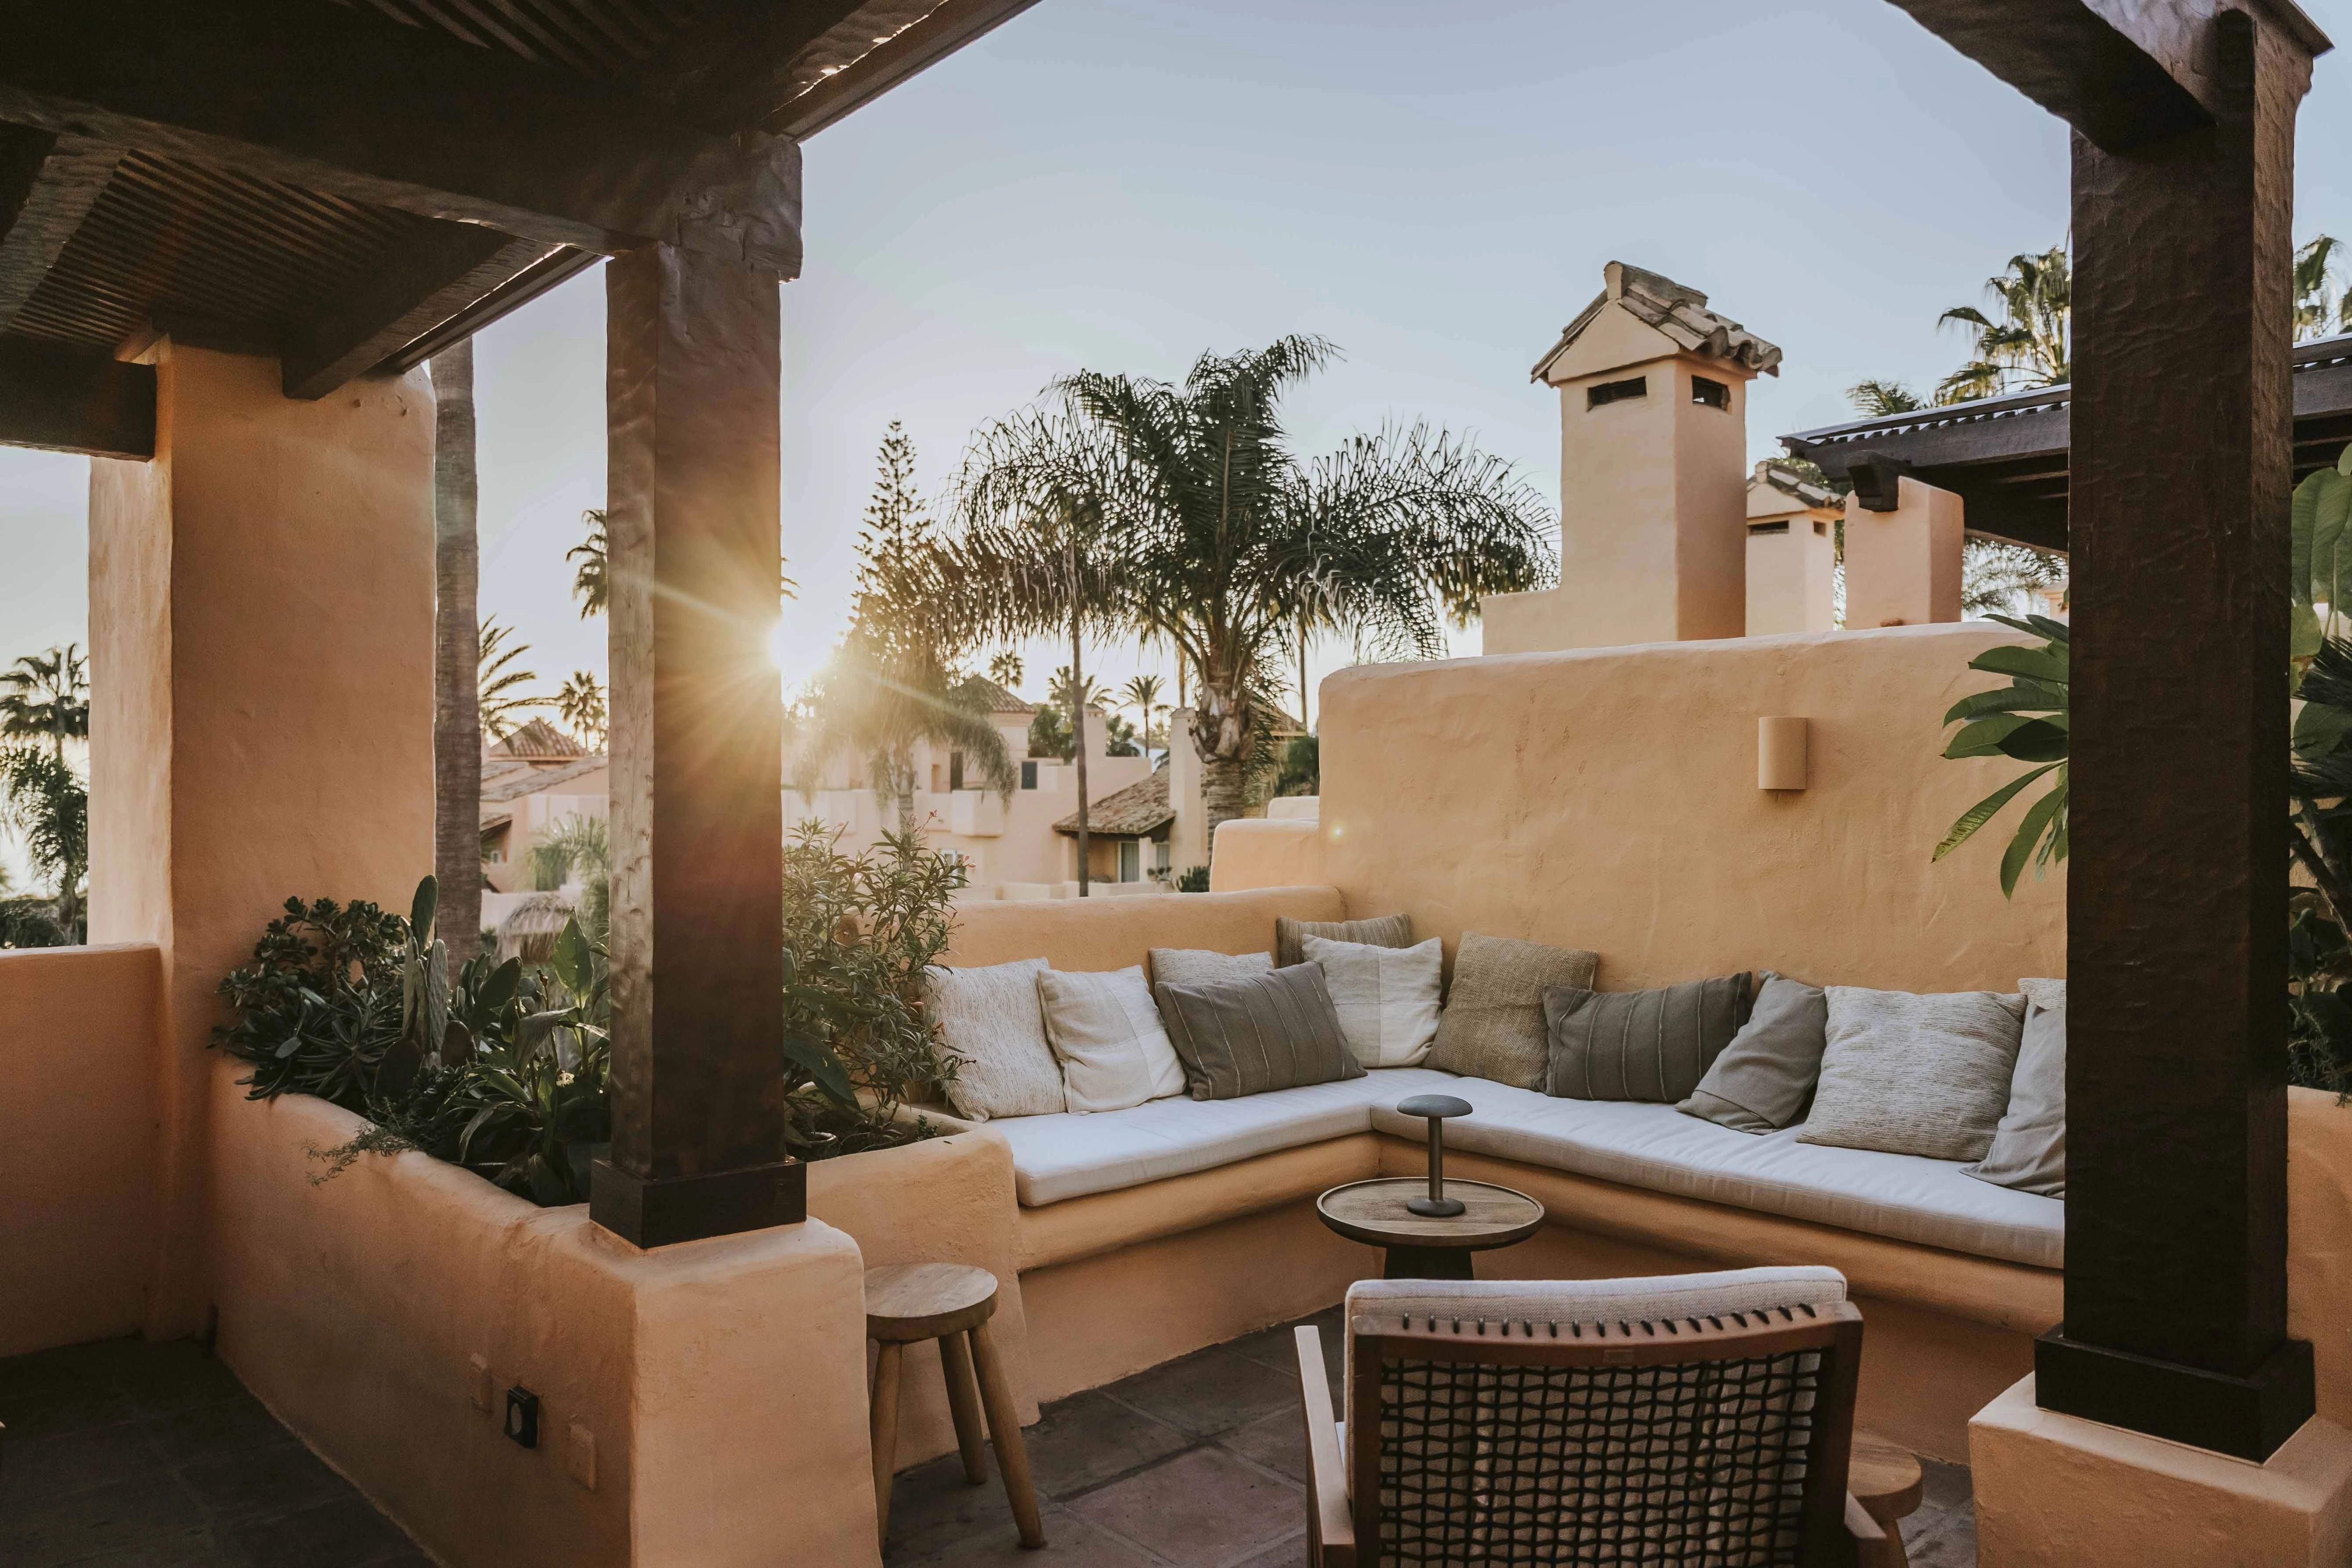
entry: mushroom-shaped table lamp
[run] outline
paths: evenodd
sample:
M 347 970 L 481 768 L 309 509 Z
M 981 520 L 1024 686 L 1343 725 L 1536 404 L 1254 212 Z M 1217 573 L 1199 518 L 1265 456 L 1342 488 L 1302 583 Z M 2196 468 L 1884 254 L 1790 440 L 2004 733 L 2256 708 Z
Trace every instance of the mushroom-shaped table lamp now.
M 1428 1184 L 1426 1195 L 1408 1199 L 1406 1205 L 1410 1213 L 1427 1217 L 1454 1217 L 1465 1213 L 1464 1202 L 1444 1196 L 1443 1171 L 1443 1125 L 1445 1119 L 1469 1114 L 1474 1109 L 1470 1103 L 1454 1096 L 1430 1094 L 1410 1097 L 1400 1101 L 1397 1108 L 1401 1113 L 1428 1119 Z

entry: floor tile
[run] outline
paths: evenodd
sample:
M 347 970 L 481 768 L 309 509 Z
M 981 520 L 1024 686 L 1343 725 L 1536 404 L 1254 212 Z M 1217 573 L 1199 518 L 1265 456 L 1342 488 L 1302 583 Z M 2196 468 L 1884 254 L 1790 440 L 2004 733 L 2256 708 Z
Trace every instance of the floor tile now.
M 919 1568 L 1028 1568 L 1034 1563 L 1062 1562 L 1073 1568 L 1160 1568 L 1159 1559 L 1066 1510 L 1048 1508 L 1042 1517 L 1047 1544 L 1034 1551 L 1022 1547 L 1011 1528 L 955 1543 L 919 1561 Z M 890 1560 L 895 1565 L 903 1560 L 894 1555 Z
M 259 1515 L 217 1528 L 220 1538 L 255 1568 L 362 1568 L 408 1543 L 401 1531 L 356 1492 L 289 1513 Z
M 125 1420 L 97 1426 L 76 1426 L 25 1436 L 10 1426 L 5 1458 L 0 1458 L 0 1521 L 19 1515 L 28 1508 L 137 1474 L 163 1468 L 142 1422 Z
M 118 1374 L 118 1384 L 146 1415 L 165 1414 L 226 1400 L 250 1398 L 232 1373 L 200 1342 L 193 1340 L 166 1342 L 147 1347 L 150 1353 L 124 1362 Z
M 248 1396 L 219 1401 L 145 1417 L 142 1428 L 166 1463 L 177 1463 L 198 1458 L 298 1442 L 257 1401 Z
M 1303 1484 L 1307 1479 L 1305 1425 L 1299 1411 L 1280 1411 L 1222 1436 L 1217 1441 L 1222 1446 Z
M 244 1558 L 225 1553 L 208 1529 L 197 1529 L 152 1540 L 132 1546 L 73 1560 L 70 1568 L 247 1568 Z
M 37 1509 L 13 1510 L 0 1521 L 0 1561 L 12 1568 L 51 1568 L 103 1552 L 114 1552 L 200 1529 L 205 1521 L 195 1501 L 169 1473 L 158 1468 L 130 1475 L 62 1497 L 44 1498 Z
M 1916 1539 L 1906 1531 L 1906 1550 L 1912 1568 L 1976 1568 L 1977 1553 L 1974 1510 L 1972 1502 L 1939 1512 Z
M 179 1467 L 179 1479 L 215 1521 L 235 1520 L 259 1514 L 285 1514 L 352 1493 L 350 1485 L 305 1447 L 290 1440 L 236 1449 L 190 1459 Z
M 1075 1500 L 1070 1510 L 1159 1554 L 1179 1568 L 1224 1568 L 1276 1544 L 1305 1528 L 1303 1493 L 1297 1485 L 1219 1447 L 1198 1448 Z
M 1107 1391 L 1115 1398 L 1194 1436 L 1212 1436 L 1294 1405 L 1299 1394 L 1296 1377 L 1221 1347 L 1212 1347 L 1128 1378 Z
M 960 1458 L 951 1453 L 901 1472 L 894 1479 L 887 1526 L 886 1556 L 894 1563 L 917 1562 L 961 1542 L 983 1538 L 1014 1539 L 1016 1532 L 992 1452 L 988 1479 L 982 1486 L 972 1486 L 965 1480 Z
M 1302 1529 L 1297 1535 L 1266 1549 L 1249 1557 L 1234 1568 L 1308 1568 L 1307 1532 Z
M 1023 1433 L 1035 1484 L 1042 1496 L 1066 1498 L 1120 1478 L 1192 1445 L 1194 1438 L 1100 1392 L 1087 1392 L 1045 1407 L 1041 1421 Z
M 1972 1500 L 1972 1487 L 1969 1470 L 1965 1467 L 1922 1458 L 1918 1460 L 1923 1472 L 1924 1507 L 1941 1510 L 1952 1508 Z

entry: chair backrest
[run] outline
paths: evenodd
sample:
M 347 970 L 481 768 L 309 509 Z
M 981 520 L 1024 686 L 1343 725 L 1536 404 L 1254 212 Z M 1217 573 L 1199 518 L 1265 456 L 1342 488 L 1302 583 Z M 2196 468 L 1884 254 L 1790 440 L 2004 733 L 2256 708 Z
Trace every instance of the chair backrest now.
M 1348 1295 L 1348 1447 L 1359 1562 L 1368 1564 L 1493 1563 L 1802 1564 L 1829 1562 L 1843 1549 L 1844 1492 L 1863 1321 L 1834 1269 L 1778 1268 L 1627 1281 L 1360 1282 Z

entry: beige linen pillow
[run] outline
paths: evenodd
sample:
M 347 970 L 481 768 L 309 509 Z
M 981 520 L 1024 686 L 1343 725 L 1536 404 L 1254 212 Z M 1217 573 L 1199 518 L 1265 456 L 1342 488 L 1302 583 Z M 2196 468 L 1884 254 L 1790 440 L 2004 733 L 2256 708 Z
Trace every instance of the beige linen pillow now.
M 956 1114 L 971 1121 L 1059 1112 L 1066 1109 L 1062 1075 L 1045 1035 L 1035 977 L 1047 967 L 1043 958 L 965 969 L 934 967 L 929 973 L 930 1013 L 940 1030 L 940 1048 L 956 1066 L 947 1093 Z
M 1073 1115 L 1119 1110 L 1185 1092 L 1187 1080 L 1139 965 L 1108 973 L 1038 972 L 1034 982 L 1049 1043 L 1060 1064 L 1067 1109 Z
M 1308 921 L 1287 916 L 1276 917 L 1275 961 L 1276 968 L 1291 966 L 1306 961 L 1302 942 L 1308 936 L 1384 948 L 1406 948 L 1413 945 L 1410 918 L 1403 913 L 1345 921 Z
M 1433 1041 L 1440 1015 L 1443 955 L 1439 939 L 1403 948 L 1332 940 L 1307 933 L 1302 943 L 1305 961 L 1322 965 L 1327 987 L 1349 1045 L 1358 1062 L 1368 1069 L 1415 1066 L 1425 1060 Z
M 1987 1152 L 2008 1102 L 2023 1025 L 2023 995 L 1978 992 L 1926 994 L 1829 986 L 1825 1048 L 1813 1105 L 1798 1141 L 1817 1144 L 1875 1150 L 1955 1161 L 1978 1161 Z
M 1548 987 L 1593 990 L 1599 963 L 1596 952 L 1465 932 L 1457 952 L 1453 982 L 1426 1067 L 1534 1089 L 1543 1089 L 1549 1068 L 1549 1039 L 1542 996 Z
M 1166 983 L 1189 986 L 1214 984 L 1265 973 L 1274 967 L 1270 954 L 1261 952 L 1234 955 L 1209 950 L 1181 950 L 1155 948 L 1149 950 L 1150 978 L 1154 987 Z
M 2019 984 L 2028 1005 L 2007 1107 L 1986 1153 L 1975 1163 L 1963 1167 L 1964 1175 L 2041 1195 L 2061 1197 L 2065 1194 L 2065 1066 L 2066 982 L 2063 979 L 2021 979 Z

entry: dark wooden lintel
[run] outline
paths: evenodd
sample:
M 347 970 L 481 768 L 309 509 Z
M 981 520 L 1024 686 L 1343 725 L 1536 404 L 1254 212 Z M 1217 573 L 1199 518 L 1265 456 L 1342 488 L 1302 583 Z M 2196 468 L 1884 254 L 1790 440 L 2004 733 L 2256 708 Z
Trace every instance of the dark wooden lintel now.
M 945 0 L 929 13 L 832 74 L 804 85 L 766 121 L 768 130 L 802 140 L 1025 11 L 1038 0 Z
M 402 27 L 319 0 L 240 0 L 232 6 L 195 0 L 0 0 L 0 120 L 244 172 L 360 202 L 496 227 L 513 235 L 611 255 L 656 240 L 724 256 L 774 277 L 796 276 L 800 263 L 798 148 L 757 131 L 730 137 L 676 121 L 638 95 L 569 78 L 425 28 Z
M 5 333 L 0 336 L 0 444 L 101 457 L 146 459 L 153 457 L 156 417 L 156 374 L 152 366 L 119 362 L 104 353 Z
M 315 400 L 373 368 L 409 342 L 457 314 L 559 248 L 542 240 L 517 238 L 496 230 L 470 225 L 441 224 L 421 235 L 404 253 L 387 258 L 374 275 L 338 298 L 333 315 L 290 333 L 281 351 L 282 388 L 289 398 Z
M 2157 26 L 2175 12 L 2210 11 L 2213 6 L 2148 6 L 2128 20 L 2149 36 L 2127 34 L 2089 0 L 1892 0 L 1899 8 L 2105 151 L 2116 153 L 2211 123 L 2211 114 L 2185 81 L 2191 51 Z
M 11 125 L 0 125 L 0 331 L 5 331 L 37 289 L 121 162 L 122 149 L 71 133 L 58 135 Z

